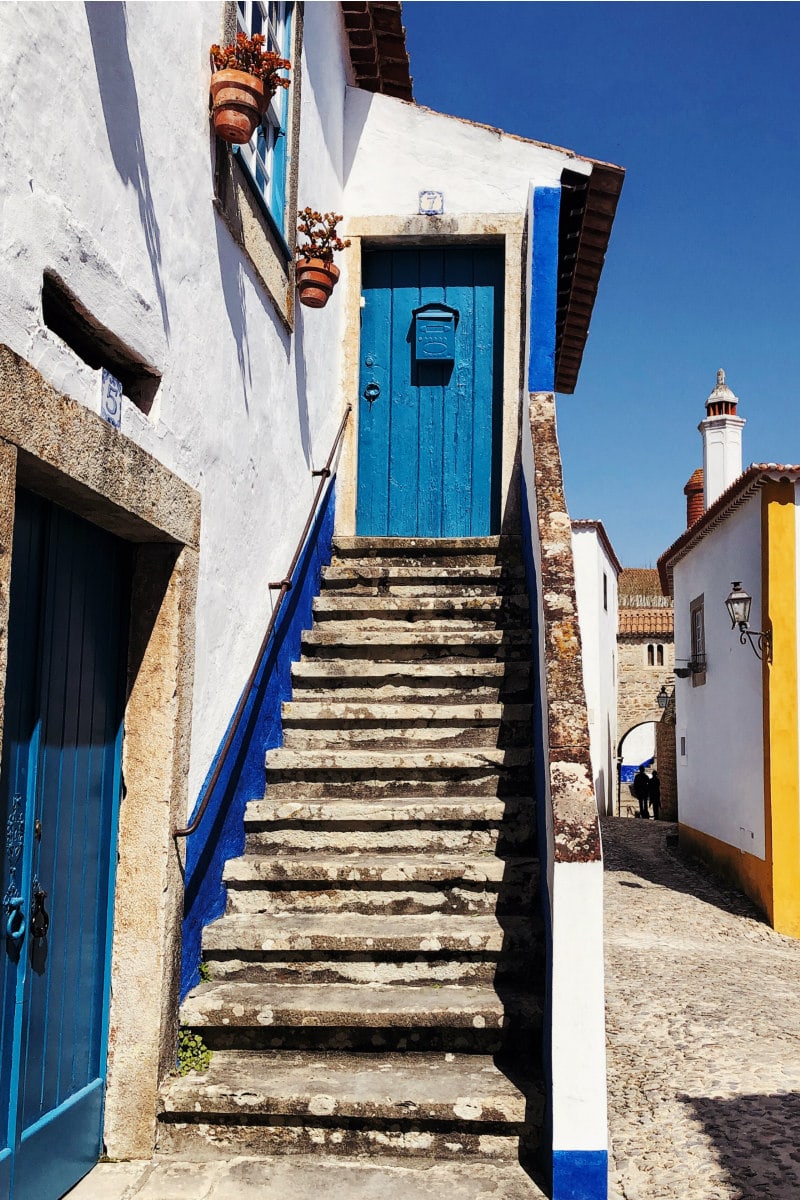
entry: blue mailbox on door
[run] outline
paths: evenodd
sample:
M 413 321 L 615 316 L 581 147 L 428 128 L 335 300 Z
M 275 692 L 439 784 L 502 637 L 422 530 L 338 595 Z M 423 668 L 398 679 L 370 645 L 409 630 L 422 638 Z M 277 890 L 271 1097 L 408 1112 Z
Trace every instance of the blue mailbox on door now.
M 453 362 L 455 355 L 455 332 L 459 318 L 459 310 L 441 303 L 431 303 L 413 310 L 414 326 L 414 348 L 416 361 L 436 361 Z

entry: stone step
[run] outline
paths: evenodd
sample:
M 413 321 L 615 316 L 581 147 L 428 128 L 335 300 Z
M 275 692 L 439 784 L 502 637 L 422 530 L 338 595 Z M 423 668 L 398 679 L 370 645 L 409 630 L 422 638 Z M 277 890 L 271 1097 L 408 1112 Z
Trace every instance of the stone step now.
M 525 816 L 535 822 L 535 801 L 531 796 L 517 796 L 504 799 L 490 796 L 407 797 L 399 796 L 388 800 L 351 797 L 299 800 L 274 799 L 271 790 L 266 798 L 252 801 L 247 806 L 245 812 L 246 827 L 265 826 L 269 824 L 305 822 L 363 827 L 377 823 L 391 824 L 413 822 L 425 824 L 442 823 L 463 825 L 488 823 L 498 824 L 505 819 Z
M 533 1109 L 541 1110 L 541 1088 L 536 1080 L 516 1087 L 488 1057 L 452 1054 L 345 1054 L 338 1056 L 286 1052 L 242 1053 L 216 1052 L 206 1075 L 172 1079 L 164 1089 L 159 1134 L 159 1152 L 202 1159 L 245 1154 L 319 1152 L 373 1157 L 385 1155 L 431 1156 L 437 1160 L 463 1159 L 466 1154 L 477 1153 L 483 1160 L 507 1162 L 516 1158 L 521 1135 Z M 330 1195 L 330 1184 L 321 1194 Z
M 538 874 L 532 871 L 503 881 L 502 885 L 446 880 L 439 882 L 411 882 L 367 884 L 360 882 L 346 882 L 335 887 L 328 883 L 307 882 L 302 884 L 265 886 L 236 880 L 228 883 L 226 913 L 306 913 L 310 914 L 355 913 L 373 915 L 437 914 L 443 920 L 454 914 L 470 914 L 508 916 L 524 916 L 537 901 Z
M 171 1080 L 165 1090 L 165 1117 L 167 1113 L 233 1114 L 252 1117 L 276 1114 L 309 1117 L 380 1117 L 394 1121 L 455 1121 L 466 1124 L 517 1124 L 525 1118 L 525 1096 L 489 1059 L 468 1055 L 344 1055 L 339 1058 L 288 1052 L 253 1054 L 232 1051 L 215 1053 L 206 1075 L 192 1074 Z
M 446 1193 L 449 1200 L 544 1200 L 546 1195 L 518 1162 L 484 1159 L 471 1155 L 460 1160 L 440 1160 L 422 1156 L 404 1159 L 391 1156 L 335 1157 L 322 1153 L 235 1157 L 227 1164 L 187 1167 L 186 1159 L 193 1156 L 187 1144 L 174 1150 L 169 1160 L 156 1161 L 156 1168 L 147 1185 L 149 1197 L 186 1196 L 184 1189 L 188 1174 L 205 1170 L 223 1170 L 221 1189 L 208 1195 L 246 1200 L 318 1200 L 323 1196 L 328 1200 L 431 1200 Z M 170 1177 L 161 1182 L 166 1171 Z M 113 1166 L 98 1169 L 112 1171 Z
M 378 662 L 371 660 L 314 658 L 294 663 L 292 669 L 293 693 L 295 700 L 313 698 L 335 701 L 378 701 L 395 702 L 408 699 L 421 703 L 440 702 L 444 704 L 498 702 L 528 701 L 530 696 L 530 664 L 529 660 L 498 662 L 486 659 L 455 663 L 439 660 L 432 662 Z
M 327 621 L 303 633 L 301 644 L 304 658 L 321 657 L 397 662 L 444 659 L 454 661 L 490 658 L 498 660 L 529 661 L 531 649 L 529 629 L 469 629 L 447 628 L 446 622 L 424 621 L 413 623 L 396 621 L 383 628 L 371 628 L 346 621 Z
M 300 774 L 308 778 L 319 772 L 349 772 L 361 774 L 368 778 L 379 779 L 387 774 L 394 777 L 420 773 L 427 775 L 438 772 L 471 773 L 483 774 L 516 767 L 528 767 L 532 762 L 532 753 L 528 747 L 504 749 L 489 746 L 451 750 L 395 750 L 387 752 L 374 750 L 344 749 L 336 752 L 326 749 L 299 750 L 277 748 L 266 752 L 267 783 L 281 775 Z
M 388 537 L 384 538 L 336 537 L 333 541 L 333 565 L 368 565 L 437 566 L 442 567 L 492 565 L 519 565 L 521 553 L 521 538 L 513 536 L 493 536 L 481 538 L 444 538 L 436 539 Z
M 370 742 L 386 748 L 414 748 L 424 745 L 449 746 L 453 747 L 486 744 L 489 737 L 499 746 L 525 745 L 531 740 L 532 705 L 443 705 L 328 702 L 317 700 L 285 702 L 282 707 L 283 748 L 306 748 L 332 746 L 369 747 Z
M 449 628 L 476 628 L 485 624 L 489 627 L 519 625 L 530 620 L 527 597 L 524 593 L 515 593 L 508 596 L 434 596 L 400 597 L 387 595 L 363 596 L 328 592 L 320 595 L 313 602 L 314 619 L 321 622 L 323 628 L 328 628 L 330 622 L 341 622 L 358 620 L 362 627 L 382 627 L 393 622 L 418 628 L 425 623 L 446 621 Z
M 229 914 L 205 927 L 203 938 L 204 953 L 210 961 L 216 954 L 244 952 L 257 955 L 296 952 L 326 951 L 330 952 L 403 955 L 453 953 L 474 955 L 499 954 L 504 946 L 527 941 L 530 935 L 530 924 L 520 917 L 502 918 L 502 925 L 492 916 L 449 916 L 444 922 L 435 915 L 374 916 L 356 913 L 336 913 L 327 918 L 324 914 L 283 913 L 273 915 Z
M 356 564 L 347 566 L 330 566 L 323 569 L 322 576 L 323 594 L 399 596 L 494 596 L 520 592 L 526 596 L 524 573 L 522 567 L 482 566 L 450 567 L 445 570 L 438 567 L 386 566 Z
M 302 985 L 215 981 L 201 984 L 187 996 L 181 1008 L 181 1022 L 194 1029 L 241 1028 L 245 1027 L 367 1029 L 381 1033 L 388 1029 L 416 1030 L 425 1027 L 477 1030 L 488 1028 L 499 1029 L 513 1020 L 527 1028 L 538 1027 L 541 1021 L 541 1006 L 538 998 L 520 992 L 507 992 L 501 999 L 491 987 L 469 986 L 409 987 L 374 984 L 352 984 Z
M 423 856 L 445 852 L 480 853 L 493 856 L 500 836 L 498 828 L 487 827 L 478 829 L 449 828 L 445 827 L 421 828 L 416 824 L 405 822 L 388 828 L 374 827 L 351 829 L 301 823 L 295 826 L 277 828 L 270 826 L 259 828 L 247 827 L 245 842 L 247 853 L 265 856 L 277 856 L 288 859 L 294 854 L 315 851 L 343 855 L 372 850 L 377 853 L 417 855 Z M 503 845 L 527 845 L 531 839 L 529 827 L 517 825 L 503 831 Z
M 310 984 L 350 983 L 370 985 L 378 983 L 412 987 L 421 986 L 435 987 L 453 984 L 493 986 L 501 982 L 510 986 L 531 987 L 531 980 L 544 979 L 544 960 L 541 923 L 535 916 L 529 920 L 530 934 L 525 948 L 504 950 L 501 955 L 433 954 L 402 954 L 367 952 L 293 952 L 279 953 L 232 951 L 211 953 L 206 957 L 213 980 L 239 980 L 262 984 L 283 983 Z M 356 906 L 343 909 L 326 910 L 349 916 L 358 910 Z M 443 918 L 439 911 L 437 919 L 440 923 Z
M 520 915 L 533 911 L 539 879 L 538 861 L 531 857 L 497 858 L 493 856 L 448 854 L 417 856 L 365 853 L 342 855 L 316 852 L 279 858 L 247 854 L 226 864 L 223 880 L 227 887 L 227 912 L 354 912 L 374 914 L 437 913 L 443 916 L 453 913 Z
M 269 800 L 276 802 L 301 802 L 312 800 L 360 799 L 379 802 L 402 798 L 410 801 L 426 798 L 449 799 L 458 796 L 477 798 L 509 798 L 531 788 L 531 764 L 500 768 L 489 765 L 484 770 L 474 767 L 468 769 L 418 770 L 397 775 L 391 772 L 380 774 L 367 765 L 361 769 L 347 769 L 340 772 L 328 768 L 267 773 Z M 327 751 L 315 750 L 307 753 L 319 754 Z M 299 751 L 283 751 L 294 756 Z M 508 755 L 514 751 L 498 751 Z
M 283 748 L 300 750 L 321 749 L 380 749 L 403 751 L 414 751 L 428 748 L 445 750 L 492 745 L 497 748 L 523 747 L 531 743 L 530 721 L 474 722 L 458 723 L 454 721 L 439 723 L 434 721 L 407 723 L 396 722 L 383 726 L 378 722 L 363 720 L 350 723 L 331 721 L 330 725 L 315 723 L 309 727 L 302 724 L 289 724 L 284 728 Z

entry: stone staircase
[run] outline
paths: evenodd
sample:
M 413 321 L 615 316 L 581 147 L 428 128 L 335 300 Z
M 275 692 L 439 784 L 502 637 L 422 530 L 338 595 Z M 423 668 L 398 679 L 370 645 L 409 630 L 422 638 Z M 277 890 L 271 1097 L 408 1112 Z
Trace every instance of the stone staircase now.
M 435 1164 L 460 1159 L 465 1179 L 490 1181 L 506 1199 L 541 1194 L 518 1165 L 536 1154 L 543 1102 L 539 1057 L 544 972 L 531 777 L 530 628 L 518 542 L 512 539 L 422 540 L 339 538 L 314 607 L 314 628 L 303 636 L 303 659 L 293 667 L 293 699 L 283 706 L 284 746 L 266 755 L 267 794 L 247 808 L 245 854 L 227 864 L 228 912 L 205 930 L 203 948 L 212 979 L 186 998 L 181 1017 L 215 1053 L 208 1073 L 171 1080 L 164 1090 L 158 1151 L 177 1158 L 336 1154 L 336 1164 L 385 1157 L 387 1171 L 402 1163 L 404 1196 L 417 1196 L 406 1167 L 416 1166 L 428 1179 Z

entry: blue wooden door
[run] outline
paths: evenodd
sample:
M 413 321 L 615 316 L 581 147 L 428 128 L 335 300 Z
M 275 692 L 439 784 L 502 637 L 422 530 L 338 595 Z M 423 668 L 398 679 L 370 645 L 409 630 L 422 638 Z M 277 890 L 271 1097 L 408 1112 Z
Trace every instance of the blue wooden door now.
M 441 537 L 483 536 L 499 531 L 502 397 L 503 257 L 500 247 L 443 248 L 420 250 L 378 250 L 364 253 L 362 273 L 363 298 L 360 359 L 357 533 L 368 536 Z M 415 311 L 437 303 L 455 311 L 455 345 L 452 359 L 427 362 L 416 348 Z
M 128 599 L 126 546 L 115 538 L 43 499 L 18 491 L 12 557 L 8 666 L 5 698 L 2 772 L 0 776 L 0 830 L 4 830 L 2 872 L 4 945 L 0 1000 L 0 1200 L 57 1200 L 95 1164 L 101 1154 L 115 850 L 120 787 L 121 716 L 123 710 Z

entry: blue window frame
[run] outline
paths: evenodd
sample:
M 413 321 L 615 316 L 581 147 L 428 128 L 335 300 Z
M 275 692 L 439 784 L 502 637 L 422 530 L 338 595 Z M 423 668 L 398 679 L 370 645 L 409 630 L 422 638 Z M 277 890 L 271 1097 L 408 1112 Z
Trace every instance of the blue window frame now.
M 288 147 L 287 131 L 290 89 L 280 88 L 272 100 L 258 128 L 248 144 L 238 147 L 239 159 L 282 237 L 286 238 L 286 190 Z M 237 0 L 237 30 L 250 36 L 264 34 L 266 48 L 290 60 L 292 14 L 293 4 L 288 0 Z

